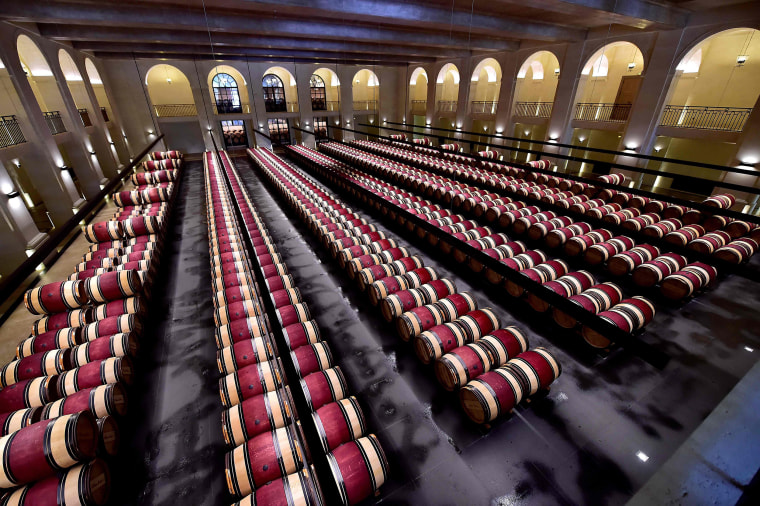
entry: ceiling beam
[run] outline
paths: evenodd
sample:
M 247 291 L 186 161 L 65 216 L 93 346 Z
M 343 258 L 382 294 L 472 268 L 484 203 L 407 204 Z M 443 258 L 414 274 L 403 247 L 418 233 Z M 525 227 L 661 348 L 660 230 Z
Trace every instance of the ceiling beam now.
M 403 2 L 396 0 L 352 0 L 348 1 L 328 0 L 243 0 L 246 9 L 253 9 L 265 13 L 286 8 L 289 15 L 311 13 L 328 18 L 339 14 L 343 19 L 356 20 L 364 22 L 380 22 L 411 27 L 426 26 L 469 33 L 472 29 L 475 33 L 492 32 L 499 34 L 508 33 L 516 37 L 544 41 L 579 41 L 585 38 L 586 30 L 536 21 L 518 20 L 494 14 L 488 14 L 452 9 L 447 7 L 415 2 Z
M 574 16 L 579 16 L 579 8 L 608 14 L 612 15 L 614 22 L 622 25 L 640 28 L 645 28 L 654 24 L 672 27 L 684 27 L 688 23 L 690 11 L 660 2 L 645 0 L 531 0 L 529 7 L 549 12 Z M 524 5 L 524 0 L 494 0 L 503 3 Z
M 344 24 L 334 18 L 329 20 L 268 18 L 260 15 L 248 15 L 241 13 L 214 13 L 208 15 L 209 29 L 214 32 L 254 33 L 272 35 L 284 35 L 303 38 L 325 38 L 335 40 L 357 40 L 372 42 L 466 48 L 481 50 L 516 50 L 520 45 L 514 41 L 494 38 L 444 33 L 432 33 L 419 30 L 401 30 L 373 25 Z M 198 30 L 206 27 L 206 18 L 202 10 L 177 7 L 155 7 L 139 5 L 101 4 L 96 7 L 88 4 L 69 3 L 33 2 L 21 0 L 3 0 L 0 17 L 11 21 L 34 22 L 123 27 L 148 28 L 155 30 L 172 29 Z
M 257 56 L 282 59 L 299 58 L 314 58 L 349 59 L 355 60 L 360 59 L 379 62 L 390 62 L 401 63 L 416 62 L 427 63 L 436 61 L 435 57 L 411 57 L 404 55 L 397 55 L 380 53 L 332 52 L 300 50 L 220 46 L 214 48 L 213 54 L 221 58 L 229 55 L 246 56 Z M 72 46 L 76 49 L 103 52 L 110 52 L 127 53 L 131 52 L 163 54 L 168 53 L 192 55 L 199 53 L 211 53 L 210 47 L 176 44 L 157 44 L 122 42 L 101 42 L 94 44 L 89 44 L 75 41 Z
M 224 33 L 212 33 L 212 38 L 215 48 L 222 46 L 243 47 L 266 47 L 270 48 L 337 52 L 346 51 L 361 53 L 390 53 L 399 55 L 460 58 L 471 56 L 472 52 L 465 49 L 447 48 L 431 48 L 427 47 L 326 40 Z M 40 34 L 46 38 L 62 41 L 77 41 L 82 43 L 81 48 L 87 50 L 98 50 L 99 43 L 108 42 L 158 43 L 187 44 L 209 47 L 209 37 L 207 31 L 171 30 L 159 30 L 101 27 L 89 27 L 81 25 L 69 25 L 38 23 Z
M 378 63 L 372 60 L 360 59 L 350 60 L 340 59 L 332 60 L 320 57 L 321 58 L 289 58 L 288 62 L 309 64 L 316 63 L 323 64 L 327 62 L 348 65 L 374 65 Z M 99 52 L 97 51 L 92 54 L 97 58 L 104 59 L 140 59 L 155 60 L 158 56 L 154 53 L 126 52 L 122 53 L 116 52 Z M 159 55 L 162 59 L 173 60 L 215 60 L 214 55 L 197 53 L 192 55 L 177 53 L 168 53 Z M 242 56 L 232 55 L 224 58 L 225 60 L 242 61 L 250 61 L 280 63 L 281 59 L 272 58 L 261 56 Z M 382 65 L 387 66 L 406 66 L 406 63 L 399 63 L 389 62 Z

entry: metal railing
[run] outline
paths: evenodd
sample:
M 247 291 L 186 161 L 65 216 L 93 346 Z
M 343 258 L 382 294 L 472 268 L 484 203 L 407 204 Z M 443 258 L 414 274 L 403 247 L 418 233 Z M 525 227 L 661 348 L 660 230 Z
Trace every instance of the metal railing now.
M 472 101 L 471 104 L 472 114 L 495 114 L 498 106 L 498 101 Z
M 660 122 L 660 126 L 706 130 L 737 132 L 742 132 L 751 112 L 752 108 L 719 107 L 697 106 L 686 106 L 666 105 Z
M 90 119 L 88 110 L 85 108 L 81 108 L 77 110 L 79 114 L 82 122 L 85 127 L 87 127 L 92 126 L 92 122 Z
M 197 110 L 195 104 L 162 104 L 153 106 L 157 117 L 180 117 L 197 116 Z
M 377 110 L 377 106 L 378 102 L 377 100 L 367 100 L 363 101 L 353 101 L 353 110 L 359 111 L 360 110 Z
M 326 110 L 329 111 L 340 111 L 340 101 L 327 101 L 326 104 Z
M 43 112 L 44 118 L 52 135 L 56 135 L 67 131 L 62 119 L 59 111 L 51 111 L 47 112 Z
M 242 103 L 244 104 L 233 105 L 230 101 L 230 103 L 221 102 L 217 102 L 214 106 L 214 110 L 215 114 L 246 114 L 250 113 L 250 109 L 249 104 Z
M 425 100 L 412 100 L 411 103 L 411 111 L 414 113 L 425 113 L 427 108 L 427 101 Z
M 11 115 L 9 116 L 0 116 L 0 148 L 3 148 L 27 142 L 25 138 L 15 115 Z
M 584 121 L 613 122 L 627 122 L 632 104 L 600 103 L 578 103 L 576 106 L 574 119 Z
M 100 107 L 101 113 L 105 122 L 109 122 L 110 121 L 107 111 L 108 110 L 104 107 Z
M 516 102 L 513 116 L 520 117 L 533 117 L 550 118 L 553 106 L 553 102 Z
M 456 112 L 458 101 L 437 101 L 437 110 L 440 112 Z

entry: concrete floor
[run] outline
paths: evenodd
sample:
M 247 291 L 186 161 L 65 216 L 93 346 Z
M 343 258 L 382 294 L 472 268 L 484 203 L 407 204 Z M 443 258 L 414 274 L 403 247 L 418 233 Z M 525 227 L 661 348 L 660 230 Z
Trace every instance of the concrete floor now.
M 527 332 L 532 346 L 549 346 L 562 362 L 563 372 L 548 395 L 518 407 L 513 416 L 500 420 L 488 430 L 468 422 L 456 399 L 437 385 L 432 369 L 417 361 L 410 345 L 401 341 L 302 225 L 286 213 L 243 157 L 235 159 L 251 194 L 348 381 L 351 392 L 359 398 L 371 431 L 377 434 L 390 459 L 391 473 L 379 496 L 367 503 L 404 504 L 623 504 L 652 479 L 757 361 L 760 339 L 757 327 L 760 292 L 755 284 L 733 275 L 712 290 L 679 308 L 658 305 L 659 312 L 643 338 L 667 351 L 672 361 L 661 371 L 618 348 L 606 357 L 589 350 L 576 336 L 570 335 L 528 310 L 526 305 L 503 295 L 407 236 L 402 239 L 424 255 L 426 263 L 456 281 L 460 290 L 473 290 L 482 306 L 492 306 L 506 325 L 517 325 Z M 130 390 L 130 412 L 123 425 L 123 451 L 114 465 L 114 504 L 230 504 L 224 481 L 222 440 L 213 329 L 207 242 L 200 163 L 189 163 L 179 189 L 174 222 L 167 233 L 167 248 L 155 289 L 152 316 L 143 339 L 136 384 Z M 36 319 L 20 307 L 0 329 L 0 349 L 8 359 L 16 343 L 28 335 L 28 326 Z M 81 236 L 46 274 L 49 281 L 65 278 L 88 245 Z M 712 489 L 726 487 L 725 503 L 733 503 L 741 490 L 714 479 Z M 682 503 L 702 504 L 698 490 Z M 380 227 L 392 235 L 402 237 L 397 230 Z M 679 464 L 681 469 L 696 462 L 688 459 Z M 750 452 L 752 447 L 737 447 L 734 452 Z M 645 462 L 636 456 L 639 451 L 649 456 Z M 732 430 L 725 424 L 716 430 Z

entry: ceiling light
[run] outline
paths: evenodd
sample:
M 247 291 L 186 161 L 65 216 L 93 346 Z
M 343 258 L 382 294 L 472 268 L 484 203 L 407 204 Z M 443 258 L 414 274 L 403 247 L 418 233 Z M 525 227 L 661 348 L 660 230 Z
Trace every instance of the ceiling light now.
M 172 82 L 171 78 L 167 78 L 166 80 L 168 84 L 172 84 Z
M 632 62 L 628 64 L 628 68 L 629 70 L 633 70 L 636 66 L 636 63 L 634 62 Z
M 748 346 L 744 346 L 744 349 L 749 352 L 753 352 L 754 350 L 754 349 Z
M 638 451 L 636 454 L 637 457 L 643 462 L 645 462 L 649 460 L 649 456 L 647 455 L 643 452 L 642 451 Z
M 747 62 L 748 56 L 746 55 L 739 55 L 737 58 L 737 65 L 741 66 L 742 65 Z

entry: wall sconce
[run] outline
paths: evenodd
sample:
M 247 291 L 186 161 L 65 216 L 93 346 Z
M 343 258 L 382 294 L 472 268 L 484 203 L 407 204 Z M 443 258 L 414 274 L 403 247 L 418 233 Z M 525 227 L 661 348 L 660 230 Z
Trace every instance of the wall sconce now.
M 579 142 L 584 142 L 586 140 L 585 137 L 579 137 Z
M 632 62 L 628 64 L 628 69 L 629 71 L 634 69 L 636 67 L 636 63 L 634 62 Z
M 530 131 L 524 131 L 524 135 L 526 136 L 530 135 Z
M 166 80 L 168 84 L 172 84 L 172 82 L 171 78 L 167 78 Z
M 426 125 L 429 126 L 431 125 L 431 120 L 426 120 Z
M 91 156 L 95 156 L 96 154 L 96 152 L 94 151 L 90 151 Z
M 736 61 L 738 66 L 741 66 L 745 64 L 748 58 L 748 56 L 746 55 L 738 55 Z
M 739 165 L 741 166 L 754 168 L 757 164 L 757 162 L 753 160 L 742 160 Z
M 6 192 L 6 196 L 8 199 L 12 199 L 19 196 L 21 194 L 16 190 L 14 189 L 7 193 Z
M 638 146 L 631 144 L 625 146 L 625 151 L 636 151 L 638 148 Z
M 69 171 L 73 171 L 73 168 L 66 165 L 62 165 L 60 168 L 60 169 L 62 172 Z
M 555 68 L 554 73 L 555 75 L 559 75 L 560 73 L 560 68 Z
M 111 141 L 108 143 L 112 146 L 115 146 L 115 143 L 112 141 Z
M 488 129 L 487 125 L 486 127 L 485 125 L 483 128 L 484 131 L 487 131 Z
M 346 123 L 347 126 L 350 125 L 350 121 L 347 120 Z

